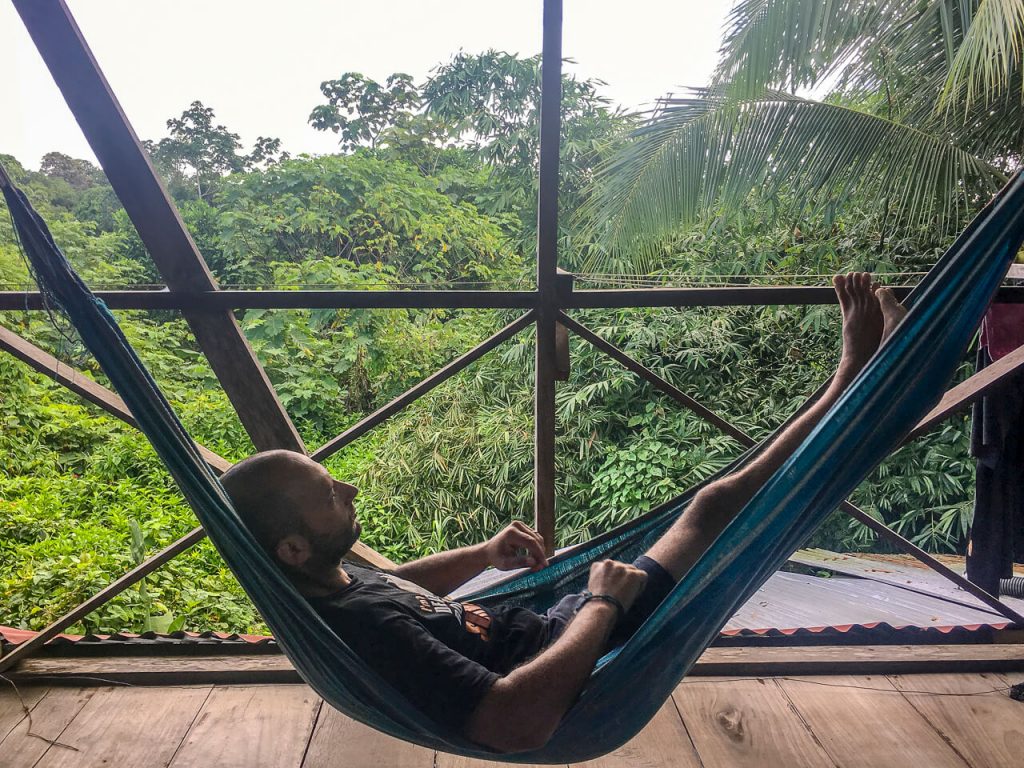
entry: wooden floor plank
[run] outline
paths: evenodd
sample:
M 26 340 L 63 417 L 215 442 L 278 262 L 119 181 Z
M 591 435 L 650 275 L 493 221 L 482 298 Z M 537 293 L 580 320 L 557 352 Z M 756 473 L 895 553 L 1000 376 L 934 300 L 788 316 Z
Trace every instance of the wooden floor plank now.
M 64 744 L 62 733 L 77 716 L 97 689 L 65 688 L 53 688 L 31 710 L 32 717 L 23 719 L 0 744 L 0 765 L 12 768 L 33 766 L 50 748 L 71 751 Z
M 325 704 L 322 709 L 302 768 L 383 768 L 432 768 L 434 764 L 434 751 L 405 742 L 382 733 L 353 720 Z
M 47 686 L 18 686 L 17 690 L 9 684 L 0 681 L 0 743 L 25 717 L 25 707 L 31 709 L 46 694 Z
M 659 711 L 647 726 L 633 739 L 621 748 L 606 756 L 579 764 L 573 764 L 573 768 L 699 768 L 701 764 L 674 703 L 670 700 Z
M 963 675 L 918 675 L 896 676 L 889 679 L 911 704 L 972 766 L 1010 766 L 1024 761 L 1024 703 L 1012 700 L 1003 688 L 1007 684 L 1002 677 L 992 674 L 967 674 Z
M 493 761 L 474 759 L 440 752 L 436 754 L 436 760 L 435 764 L 436 768 L 495 768 L 502 764 Z M 523 764 L 516 764 L 518 768 L 552 768 L 549 766 Z M 565 766 L 555 766 L 555 768 L 565 768 Z
M 110 768 L 114 766 L 145 766 L 149 768 L 164 768 L 177 749 L 210 692 L 210 687 L 184 687 L 180 688 L 99 688 L 61 735 L 60 742 L 76 747 L 78 751 L 51 746 L 35 768 Z
M 877 768 L 881 766 L 927 766 L 931 768 L 965 768 L 966 764 L 938 733 L 903 697 L 886 677 L 868 676 L 850 677 L 838 676 L 779 679 L 778 683 L 834 762 L 841 768 Z
M 772 680 L 749 679 L 743 680 L 704 678 L 685 680 L 673 694 L 683 721 L 705 768 L 743 768 L 747 766 L 786 766 L 790 768 L 817 768 L 834 765 L 808 728 L 790 706 L 787 698 Z
M 216 687 L 211 693 L 170 764 L 171 768 L 300 768 L 321 700 L 307 685 L 268 685 L 258 686 Z

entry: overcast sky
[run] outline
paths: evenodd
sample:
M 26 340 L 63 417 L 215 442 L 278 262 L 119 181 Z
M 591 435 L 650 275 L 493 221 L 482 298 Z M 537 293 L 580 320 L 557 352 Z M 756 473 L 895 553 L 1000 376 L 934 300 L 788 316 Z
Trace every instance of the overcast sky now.
M 197 99 L 215 109 L 218 121 L 240 135 L 247 147 L 260 135 L 278 137 L 291 154 L 333 152 L 337 146 L 334 134 L 315 131 L 306 122 L 311 109 L 320 102 L 319 82 L 356 70 L 379 80 L 398 70 L 420 79 L 456 51 L 478 52 L 490 47 L 526 55 L 541 51 L 541 0 L 375 0 L 364 2 L 313 0 L 175 0 L 67 0 L 84 34 L 140 138 L 164 137 L 166 121 Z M 714 66 L 725 16 L 733 0 L 631 0 L 565 0 L 564 55 L 576 59 L 575 72 L 607 81 L 605 96 L 632 109 L 683 86 L 705 84 Z M 40 157 L 50 150 L 95 159 L 11 4 L 0 0 L 0 152 L 12 154 L 29 168 L 38 168 Z

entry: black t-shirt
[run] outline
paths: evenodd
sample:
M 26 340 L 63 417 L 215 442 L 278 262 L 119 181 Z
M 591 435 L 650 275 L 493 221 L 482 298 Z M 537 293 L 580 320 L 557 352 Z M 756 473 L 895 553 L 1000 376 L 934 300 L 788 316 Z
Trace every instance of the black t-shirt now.
M 415 584 L 387 572 L 345 564 L 352 583 L 329 596 L 308 598 L 310 603 L 342 640 L 380 675 L 414 705 L 438 723 L 459 730 L 498 677 L 540 652 L 549 638 L 548 621 L 528 609 L 516 607 L 484 608 L 441 598 Z

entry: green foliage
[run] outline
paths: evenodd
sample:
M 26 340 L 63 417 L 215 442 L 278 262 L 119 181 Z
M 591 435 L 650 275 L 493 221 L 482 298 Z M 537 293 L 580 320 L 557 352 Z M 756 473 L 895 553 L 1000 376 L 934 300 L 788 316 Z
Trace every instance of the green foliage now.
M 328 103 L 315 108 L 309 119 L 314 128 L 340 133 L 342 148 L 350 151 L 369 144 L 381 157 L 402 159 L 415 165 L 423 174 L 440 178 L 447 187 L 454 176 L 463 197 L 489 216 L 514 216 L 519 222 L 516 242 L 525 253 L 533 249 L 532 234 L 536 219 L 537 171 L 539 161 L 540 55 L 526 58 L 492 49 L 476 54 L 461 52 L 434 69 L 423 84 L 415 87 L 408 75 L 396 72 L 382 85 L 357 73 L 345 73 L 340 79 L 320 84 Z M 573 211 L 581 202 L 595 166 L 631 122 L 597 93 L 604 82 L 562 75 L 560 167 L 560 197 L 563 209 Z M 472 183 L 464 160 L 468 157 L 489 171 Z
M 481 281 L 518 275 L 520 262 L 508 248 L 502 230 L 468 203 L 455 203 L 409 165 L 361 154 L 288 160 L 261 172 L 230 177 L 221 197 L 221 246 L 224 260 L 223 275 L 228 282 L 269 282 L 276 262 L 305 263 L 311 261 L 350 262 L 357 270 L 351 281 L 366 286 L 366 268 L 378 270 L 380 285 L 397 282 Z M 322 284 L 338 285 L 338 270 L 323 279 Z
M 419 92 L 409 75 L 400 72 L 390 75 L 383 86 L 359 73 L 347 72 L 339 80 L 321 82 L 320 89 L 328 104 L 317 106 L 310 115 L 309 122 L 316 130 L 331 130 L 339 135 L 339 145 L 344 150 L 351 151 L 363 145 L 375 146 L 384 130 L 412 118 L 412 112 L 419 104 Z

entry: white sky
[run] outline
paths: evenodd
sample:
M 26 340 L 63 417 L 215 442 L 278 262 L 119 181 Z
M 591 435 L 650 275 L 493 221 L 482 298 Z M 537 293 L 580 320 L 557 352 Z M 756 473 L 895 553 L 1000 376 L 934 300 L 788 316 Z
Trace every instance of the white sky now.
M 541 48 L 541 0 L 377 0 L 373 2 L 282 0 L 67 0 L 84 34 L 139 137 L 157 139 L 166 135 L 165 122 L 197 99 L 215 110 L 218 122 L 239 134 L 247 147 L 260 135 L 278 137 L 289 153 L 327 153 L 337 150 L 334 133 L 314 131 L 306 122 L 311 109 L 321 102 L 318 84 L 352 70 L 380 80 L 395 71 L 405 71 L 420 81 L 431 68 L 461 48 L 472 53 L 491 47 L 531 56 Z M 706 84 L 714 66 L 724 18 L 733 0 L 631 0 L 565 0 L 563 55 L 576 59 L 575 72 L 609 82 L 604 95 L 632 109 L 683 86 Z M 28 167 L 37 169 L 42 154 L 54 150 L 91 160 L 95 159 L 10 2 L 0 0 L 0 152 L 12 154 Z

